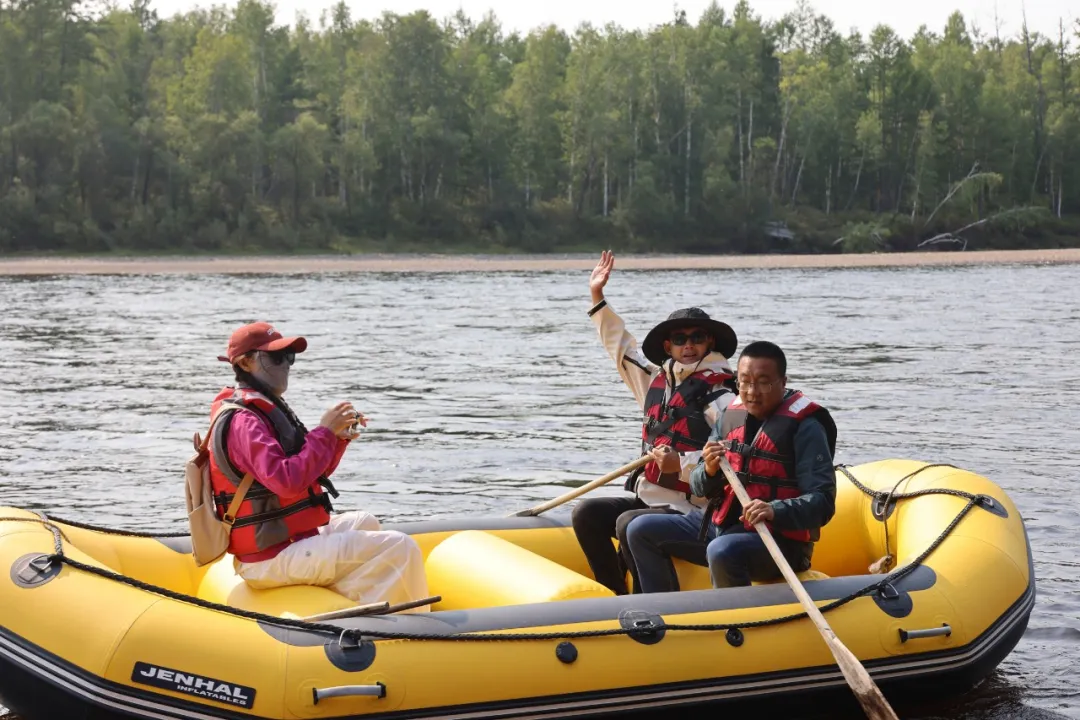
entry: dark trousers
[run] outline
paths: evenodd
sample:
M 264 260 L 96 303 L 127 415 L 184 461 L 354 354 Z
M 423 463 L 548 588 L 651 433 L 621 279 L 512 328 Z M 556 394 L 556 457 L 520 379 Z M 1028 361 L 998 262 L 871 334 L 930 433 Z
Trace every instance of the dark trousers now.
M 641 591 L 637 571 L 626 536 L 626 528 L 630 521 L 642 515 L 679 513 L 665 508 L 651 508 L 635 496 L 629 497 L 594 498 L 582 501 L 574 509 L 572 515 L 572 526 L 579 543 L 585 554 L 596 580 L 618 595 L 629 594 L 625 578 L 627 570 L 632 575 L 635 594 Z M 612 539 L 619 539 L 619 550 L 617 554 Z
M 714 588 L 749 586 L 753 580 L 770 580 L 780 576 L 780 572 L 756 530 L 748 530 L 739 522 L 721 529 L 709 523 L 705 543 L 697 539 L 704 518 L 701 510 L 695 510 L 687 514 L 674 517 L 649 517 L 633 523 L 628 532 L 629 544 L 639 570 L 643 592 L 672 592 L 680 589 L 672 558 L 677 558 L 709 567 Z M 779 535 L 774 537 L 783 554 L 796 573 L 809 569 L 813 544 L 796 542 Z

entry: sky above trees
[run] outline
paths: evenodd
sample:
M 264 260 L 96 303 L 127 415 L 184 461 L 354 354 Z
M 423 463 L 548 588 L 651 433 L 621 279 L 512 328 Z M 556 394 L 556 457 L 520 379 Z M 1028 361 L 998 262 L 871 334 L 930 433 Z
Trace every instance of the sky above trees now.
M 507 31 L 527 32 L 539 26 L 553 24 L 571 31 L 584 21 L 599 27 L 613 22 L 626 29 L 644 29 L 670 21 L 677 7 L 695 23 L 709 5 L 710 0 L 678 0 L 671 2 L 648 0 L 543 0 L 539 2 L 507 0 L 354 0 L 347 3 L 354 18 L 374 19 L 384 11 L 404 14 L 417 10 L 426 10 L 439 20 L 460 10 L 477 20 L 489 11 L 494 13 Z M 1068 28 L 1080 19 L 1080 4 L 1074 0 L 952 0 L 904 0 L 897 2 L 878 0 L 817 0 L 812 3 L 814 11 L 828 16 L 842 32 L 854 27 L 866 35 L 878 24 L 887 25 L 904 37 L 912 36 L 922 24 L 935 31 L 942 31 L 953 11 L 961 12 L 971 26 L 991 37 L 998 22 L 1002 38 L 1020 33 L 1025 11 L 1029 29 L 1047 35 L 1057 33 L 1059 18 Z M 337 0 L 276 0 L 276 21 L 290 25 L 298 12 L 305 12 L 313 22 Z M 753 7 L 765 20 L 777 20 L 795 9 L 798 0 L 758 0 Z M 156 0 L 150 5 L 165 15 L 211 5 L 207 0 Z M 720 3 L 730 12 L 734 6 L 735 0 Z M 235 7 L 235 1 L 221 4 Z

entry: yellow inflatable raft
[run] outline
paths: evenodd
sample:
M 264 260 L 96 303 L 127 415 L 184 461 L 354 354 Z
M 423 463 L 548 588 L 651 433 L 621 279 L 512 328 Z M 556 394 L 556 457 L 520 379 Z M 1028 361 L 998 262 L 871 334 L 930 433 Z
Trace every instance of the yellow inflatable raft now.
M 306 623 L 298 618 L 348 607 L 347 599 L 315 586 L 253 592 L 234 574 L 230 558 L 196 569 L 186 539 L 126 536 L 55 521 L 13 507 L 0 510 L 0 601 L 0 701 L 28 720 L 67 718 L 553 718 L 728 701 L 788 698 L 845 690 L 844 681 L 823 641 L 784 583 L 713 591 L 706 569 L 679 563 L 682 592 L 616 597 L 594 581 L 567 521 L 552 517 L 481 518 L 401 524 L 423 547 L 431 591 L 443 599 L 431 611 Z M 837 513 L 817 545 L 805 585 L 834 629 L 892 699 L 912 685 L 919 693 L 959 691 L 986 676 L 1019 641 L 1034 603 L 1034 578 L 1024 522 L 1003 490 L 983 477 L 952 467 L 901 459 L 838 469 Z M 888 553 L 897 559 L 891 574 L 867 575 L 867 566 Z

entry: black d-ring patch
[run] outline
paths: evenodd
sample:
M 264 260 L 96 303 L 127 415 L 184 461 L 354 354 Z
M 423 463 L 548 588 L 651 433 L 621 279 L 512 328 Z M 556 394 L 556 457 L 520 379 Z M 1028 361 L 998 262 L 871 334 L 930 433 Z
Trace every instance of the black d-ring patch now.
M 376 647 L 374 642 L 367 640 L 362 640 L 358 643 L 347 642 L 343 643 L 340 639 L 336 639 L 324 644 L 324 649 L 327 657 L 334 666 L 346 672 L 358 672 L 368 669 L 374 662 L 376 655 Z
M 896 499 L 889 499 L 888 504 L 883 496 L 875 496 L 871 508 L 873 516 L 876 520 L 884 522 L 891 516 L 896 507 Z
M 1009 514 L 1005 507 L 998 501 L 989 495 L 981 494 L 977 496 L 978 506 L 987 511 L 1002 518 L 1008 518 Z
M 643 611 L 625 610 L 619 613 L 620 624 L 625 629 L 630 630 L 629 637 L 642 644 L 649 645 L 659 643 L 664 637 L 666 631 L 662 628 L 663 620 L 659 615 Z

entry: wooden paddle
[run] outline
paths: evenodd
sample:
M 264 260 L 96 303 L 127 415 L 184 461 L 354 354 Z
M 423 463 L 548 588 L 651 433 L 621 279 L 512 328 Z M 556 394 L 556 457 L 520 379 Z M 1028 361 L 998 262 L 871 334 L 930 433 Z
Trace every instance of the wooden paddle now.
M 300 619 L 309 622 L 320 622 L 331 620 L 370 615 L 384 615 L 436 603 L 442 600 L 441 596 L 435 596 L 413 601 L 392 605 L 387 602 L 372 603 L 304 617 Z
M 867 671 L 850 650 L 841 643 L 809 595 L 788 563 L 765 524 L 760 522 L 754 525 L 773 559 L 809 617 L 813 621 L 832 653 L 845 678 L 866 714 L 872 720 L 898 720 L 897 716 Z M 751 500 L 726 458 L 721 456 L 721 468 L 744 509 L 750 504 Z
M 646 454 L 639 458 L 602 477 L 588 483 L 554 499 L 528 509 L 513 513 L 507 517 L 527 517 L 534 516 L 570 501 L 617 478 L 633 471 L 651 461 L 651 457 Z

